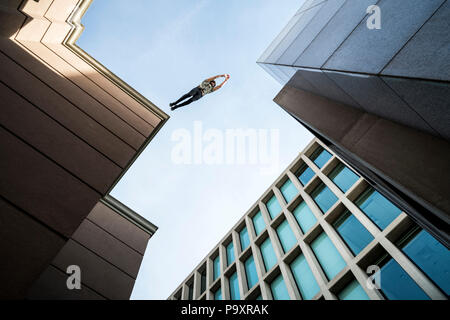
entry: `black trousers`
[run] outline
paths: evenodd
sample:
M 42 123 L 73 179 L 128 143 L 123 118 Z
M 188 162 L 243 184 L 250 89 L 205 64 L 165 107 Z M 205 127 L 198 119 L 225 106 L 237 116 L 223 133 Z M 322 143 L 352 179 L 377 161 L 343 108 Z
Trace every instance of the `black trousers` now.
M 202 96 L 202 92 L 200 88 L 199 87 L 195 87 L 188 93 L 184 95 L 179 99 L 175 102 L 174 103 L 174 107 L 173 105 L 172 109 L 176 109 L 187 105 L 195 101 L 200 99 Z M 184 100 L 189 98 L 191 98 L 190 99 L 184 102 L 179 105 L 177 104 Z

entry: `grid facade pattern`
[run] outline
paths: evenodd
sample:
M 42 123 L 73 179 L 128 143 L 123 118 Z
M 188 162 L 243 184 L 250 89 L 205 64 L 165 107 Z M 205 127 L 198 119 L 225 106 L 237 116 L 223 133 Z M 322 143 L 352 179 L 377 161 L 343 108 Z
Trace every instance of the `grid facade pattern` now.
M 403 278 L 410 278 L 411 283 L 405 284 L 405 291 L 409 285 L 419 292 L 417 299 L 445 299 L 449 278 L 439 282 L 440 287 L 402 250 L 407 234 L 411 235 L 411 230 L 422 231 L 405 213 L 386 201 L 385 213 L 394 208 L 399 211 L 390 219 L 372 217 L 369 209 L 361 204 L 373 188 L 365 180 L 354 173 L 347 164 L 340 159 L 319 140 L 314 139 L 232 229 L 174 292 L 168 299 L 175 300 L 265 300 L 278 299 L 282 300 L 321 299 L 333 300 L 340 299 L 368 299 L 377 300 L 403 298 L 389 292 L 389 283 L 396 282 L 383 273 L 383 266 L 398 265 Z M 370 280 L 366 269 L 372 265 L 381 265 L 381 275 L 386 277 L 386 289 L 381 285 L 381 290 L 371 289 L 365 284 Z M 365 229 L 364 237 L 359 234 L 355 241 L 350 240 L 353 231 L 345 233 L 344 223 L 350 215 L 358 227 Z M 449 259 L 449 252 L 445 251 L 443 259 Z

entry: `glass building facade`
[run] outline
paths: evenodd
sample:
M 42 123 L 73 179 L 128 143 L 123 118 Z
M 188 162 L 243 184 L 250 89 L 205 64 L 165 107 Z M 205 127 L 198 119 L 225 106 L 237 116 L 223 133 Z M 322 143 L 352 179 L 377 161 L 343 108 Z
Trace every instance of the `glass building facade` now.
M 450 252 L 439 242 L 416 224 L 411 218 L 356 174 L 353 169 L 318 140 L 314 139 L 310 144 L 281 175 L 199 265 L 174 292 L 171 298 L 194 299 L 254 300 L 261 299 L 298 300 L 324 299 L 343 300 L 447 299 L 450 288 Z M 369 288 L 365 281 L 371 274 L 367 271 L 369 266 L 376 266 L 380 269 L 381 284 L 379 288 Z M 312 169 L 313 184 L 304 184 L 299 180 L 298 169 L 304 166 Z M 206 270 L 206 291 L 203 283 L 205 266 Z M 322 158 L 318 165 L 312 162 Z M 224 266 L 221 270 L 221 260 Z

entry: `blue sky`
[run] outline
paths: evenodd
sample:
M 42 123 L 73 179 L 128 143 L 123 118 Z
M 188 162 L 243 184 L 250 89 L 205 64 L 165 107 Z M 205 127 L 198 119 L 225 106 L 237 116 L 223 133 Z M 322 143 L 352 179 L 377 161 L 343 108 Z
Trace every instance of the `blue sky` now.
M 132 297 L 134 299 L 166 299 L 285 169 L 312 138 L 307 131 L 272 101 L 282 87 L 255 63 L 257 59 L 300 7 L 303 0 L 156 0 L 95 0 L 82 20 L 86 28 L 77 44 L 171 116 L 169 120 L 115 188 L 112 195 L 158 226 L 159 230 L 149 242 Z M 280 139 L 277 169 L 269 174 L 261 174 L 262 164 L 230 165 L 182 165 L 172 162 L 171 153 L 176 143 L 171 138 L 174 131 L 184 128 L 192 133 L 195 121 L 201 121 L 204 129 L 278 129 Z M 174 112 L 169 111 L 168 104 L 197 85 L 205 78 L 229 72 L 231 79 L 222 89 Z

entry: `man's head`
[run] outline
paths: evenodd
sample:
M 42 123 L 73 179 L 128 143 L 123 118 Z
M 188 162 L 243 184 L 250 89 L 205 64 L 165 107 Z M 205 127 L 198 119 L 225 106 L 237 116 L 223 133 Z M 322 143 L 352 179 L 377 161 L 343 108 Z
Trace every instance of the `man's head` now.
M 209 82 L 211 83 L 210 84 L 214 87 L 216 86 L 216 82 L 213 80 Z

